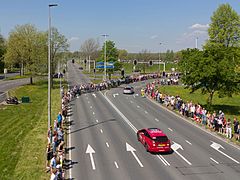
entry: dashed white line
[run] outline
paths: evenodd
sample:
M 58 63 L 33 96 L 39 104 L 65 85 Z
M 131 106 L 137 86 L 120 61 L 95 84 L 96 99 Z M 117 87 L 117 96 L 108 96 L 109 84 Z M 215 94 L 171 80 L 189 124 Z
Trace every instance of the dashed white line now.
M 140 106 L 137 106 L 137 108 L 140 108 Z
M 96 122 L 98 123 L 99 122 L 96 118 Z
M 157 156 L 162 162 L 165 166 L 170 166 L 170 165 L 165 158 L 161 155 L 157 155 Z
M 217 164 L 219 164 L 219 162 L 218 162 L 214 159 L 210 157 L 211 160 Z
M 90 101 L 87 102 L 90 103 Z
M 92 106 L 89 107 L 92 108 Z
M 156 118 L 155 117 L 155 121 L 159 122 L 160 121 Z
M 173 130 L 170 128 L 167 129 L 172 132 Z
M 130 103 L 133 103 L 133 101 L 130 101 Z
M 106 142 L 106 145 L 109 149 L 109 145 L 108 142 Z
M 96 112 L 93 112 L 93 116 L 95 113 Z
M 191 145 L 193 144 L 187 140 L 184 141 Z
M 100 132 L 103 133 L 103 131 L 104 130 L 100 129 Z
M 117 169 L 119 168 L 119 167 L 116 161 L 114 161 L 114 163 Z
M 145 115 L 146 114 L 149 112 L 145 111 Z

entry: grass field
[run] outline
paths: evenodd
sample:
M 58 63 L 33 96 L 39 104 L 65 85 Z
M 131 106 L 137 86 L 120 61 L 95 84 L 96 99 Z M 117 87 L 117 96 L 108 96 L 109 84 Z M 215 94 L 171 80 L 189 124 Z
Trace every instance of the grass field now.
M 1 123 L 0 130 L 0 179 L 3 180 L 21 179 L 25 180 L 40 179 L 49 179 L 50 175 L 45 172 L 45 166 L 46 156 L 45 154 L 47 142 L 47 81 L 42 81 L 32 85 L 28 85 L 15 89 L 9 93 L 18 97 L 19 99 L 23 96 L 30 96 L 30 103 L 15 105 L 0 105 L 0 122 Z M 59 87 L 58 83 L 54 83 L 56 87 L 52 91 L 52 119 L 56 118 L 58 112 L 60 108 L 60 102 Z
M 229 118 L 233 119 L 233 117 L 237 116 L 239 121 L 240 119 L 240 95 L 234 95 L 233 97 L 229 97 L 219 98 L 217 93 L 216 93 L 213 98 L 213 103 L 211 111 L 215 110 L 217 111 L 222 110 L 225 114 L 227 118 Z M 190 91 L 182 86 L 161 86 L 159 90 L 165 94 L 173 95 L 174 96 L 178 95 L 185 101 L 192 101 L 195 103 L 199 103 L 204 106 L 206 107 L 207 103 L 206 104 L 208 95 L 202 95 L 200 91 L 197 91 L 193 93 L 190 93 Z

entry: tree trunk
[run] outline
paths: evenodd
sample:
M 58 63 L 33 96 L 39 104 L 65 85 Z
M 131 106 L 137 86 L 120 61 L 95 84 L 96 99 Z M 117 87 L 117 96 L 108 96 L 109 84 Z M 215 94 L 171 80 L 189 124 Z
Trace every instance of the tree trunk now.
M 32 86 L 33 82 L 33 79 L 31 75 L 30 79 L 30 83 Z
M 213 97 L 214 93 L 214 90 L 212 90 L 209 95 L 208 100 L 208 105 L 211 106 L 212 104 Z

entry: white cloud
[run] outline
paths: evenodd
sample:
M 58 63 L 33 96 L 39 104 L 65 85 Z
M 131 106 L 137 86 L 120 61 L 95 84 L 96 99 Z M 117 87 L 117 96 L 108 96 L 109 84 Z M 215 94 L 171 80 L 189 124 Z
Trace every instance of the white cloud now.
M 187 48 L 191 48 L 195 47 L 196 38 L 198 38 L 199 42 L 199 48 L 203 45 L 208 38 L 208 32 L 209 24 L 204 24 L 206 25 L 196 23 L 189 27 L 188 31 L 184 33 L 176 40 L 176 44 L 181 45 L 179 46 Z
M 188 28 L 195 30 L 200 30 L 204 31 L 205 29 L 205 31 L 209 28 L 209 24 L 201 24 L 195 23 L 197 24 L 194 24 Z
M 72 37 L 68 39 L 68 42 L 77 41 L 79 40 L 79 37 Z
M 153 35 L 149 38 L 151 39 L 155 39 L 158 38 L 158 35 Z

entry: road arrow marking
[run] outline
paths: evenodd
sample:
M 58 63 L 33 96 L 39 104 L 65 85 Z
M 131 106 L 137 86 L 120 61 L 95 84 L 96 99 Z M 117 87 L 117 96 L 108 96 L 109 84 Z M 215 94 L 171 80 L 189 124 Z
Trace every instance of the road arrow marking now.
M 212 141 L 212 144 L 210 146 L 217 151 L 223 155 L 230 159 L 238 164 L 240 164 L 238 161 L 228 155 L 223 152 L 219 150 L 220 148 L 224 149 L 225 148 L 221 145 Z
M 113 96 L 114 98 L 120 94 L 117 93 L 115 94 L 113 94 Z
M 96 169 L 93 157 L 93 153 L 95 153 L 94 149 L 88 144 L 86 151 L 86 153 L 90 155 L 91 165 L 92 163 L 92 169 L 95 170 Z
M 175 142 L 172 143 L 174 143 L 171 147 L 174 151 L 175 152 L 186 162 L 190 165 L 192 165 L 192 163 L 191 163 L 176 150 L 180 149 L 183 150 L 182 146 L 179 144 Z
M 95 93 L 91 94 L 96 98 L 96 94 Z
M 145 167 L 143 165 L 136 155 L 134 151 L 136 151 L 133 147 L 126 142 L 126 150 L 131 152 L 134 157 L 137 161 L 140 167 Z

